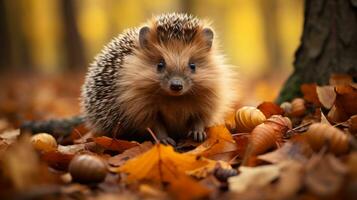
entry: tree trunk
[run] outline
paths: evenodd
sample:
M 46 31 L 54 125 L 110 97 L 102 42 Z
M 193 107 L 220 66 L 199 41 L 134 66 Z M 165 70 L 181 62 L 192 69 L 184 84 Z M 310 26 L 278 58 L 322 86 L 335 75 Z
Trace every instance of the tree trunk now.
M 76 11 L 74 5 L 74 1 L 70 0 L 64 0 L 60 3 L 62 3 L 63 18 L 65 26 L 65 37 L 66 47 L 67 65 L 67 69 L 74 69 L 76 68 L 83 69 L 85 68 L 87 64 L 86 63 L 84 54 L 84 50 L 81 38 L 79 34 L 78 29 L 76 22 L 76 17 L 75 13 Z
M 304 27 L 300 45 L 295 54 L 294 69 L 293 74 L 289 77 L 284 86 L 277 101 L 282 102 L 301 95 L 300 90 L 300 85 L 304 83 L 310 83 L 315 82 L 322 85 L 328 83 L 329 78 L 332 73 L 340 73 L 349 74 L 356 77 L 357 69 L 357 0 L 305 0 Z

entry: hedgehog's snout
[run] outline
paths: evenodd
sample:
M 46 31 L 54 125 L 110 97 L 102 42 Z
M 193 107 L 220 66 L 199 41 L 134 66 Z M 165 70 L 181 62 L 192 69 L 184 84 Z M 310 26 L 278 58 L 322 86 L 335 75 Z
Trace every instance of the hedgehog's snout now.
M 170 89 L 175 92 L 178 92 L 182 90 L 183 88 L 183 80 L 181 78 L 175 77 L 171 79 L 170 82 Z
M 189 82 L 183 77 L 182 77 L 178 75 L 175 75 L 171 77 L 166 77 L 168 78 L 164 81 L 163 81 L 161 86 L 168 95 L 173 96 L 178 96 L 183 95 L 189 90 L 190 86 Z

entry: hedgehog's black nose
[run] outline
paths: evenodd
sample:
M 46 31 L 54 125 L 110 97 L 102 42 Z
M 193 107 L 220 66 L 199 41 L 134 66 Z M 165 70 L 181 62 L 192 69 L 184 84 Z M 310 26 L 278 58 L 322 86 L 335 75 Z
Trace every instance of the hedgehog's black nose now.
M 173 91 L 177 92 L 182 90 L 183 89 L 183 85 L 181 80 L 179 79 L 172 79 L 170 82 L 170 89 Z

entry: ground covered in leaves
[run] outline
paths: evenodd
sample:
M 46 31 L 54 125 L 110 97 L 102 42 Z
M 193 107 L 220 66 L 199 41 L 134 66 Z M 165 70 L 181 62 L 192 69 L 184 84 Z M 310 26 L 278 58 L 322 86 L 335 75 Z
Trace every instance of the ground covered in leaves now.
M 149 128 L 147 133 L 152 135 L 153 140 L 141 143 L 116 139 L 104 136 L 96 136 L 81 123 L 77 124 L 68 134 L 29 133 L 18 128 L 26 118 L 35 119 L 39 112 L 74 114 L 79 112 L 68 108 L 77 101 L 71 98 L 59 101 L 54 100 L 56 92 L 67 91 L 78 92 L 78 87 L 65 85 L 58 89 L 50 85 L 42 86 L 34 89 L 45 90 L 46 95 L 40 98 L 36 94 L 23 94 L 25 90 L 16 90 L 19 86 L 27 88 L 27 84 L 8 87 L 0 97 L 0 190 L 0 199 L 355 199 L 357 195 L 357 157 L 356 146 L 357 124 L 357 86 L 349 75 L 333 75 L 330 80 L 330 85 L 320 86 L 313 84 L 305 84 L 301 86 L 302 97 L 280 105 L 270 102 L 263 102 L 257 106 L 238 106 L 235 112 L 228 117 L 225 124 L 207 128 L 208 139 L 201 144 L 188 140 L 180 141 L 176 147 L 162 145 L 155 138 L 155 134 Z M 18 109 L 26 110 L 24 115 L 19 116 Z

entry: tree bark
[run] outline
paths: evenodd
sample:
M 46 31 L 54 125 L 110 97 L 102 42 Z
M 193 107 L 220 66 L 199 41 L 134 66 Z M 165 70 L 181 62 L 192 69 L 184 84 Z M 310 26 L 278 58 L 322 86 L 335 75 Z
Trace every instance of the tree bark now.
M 295 54 L 294 71 L 285 84 L 277 101 L 280 103 L 301 95 L 300 89 L 300 85 L 304 83 L 316 83 L 322 85 L 327 84 L 331 74 L 336 73 L 351 74 L 355 79 L 357 71 L 357 0 L 305 0 L 304 27 L 300 45 Z

